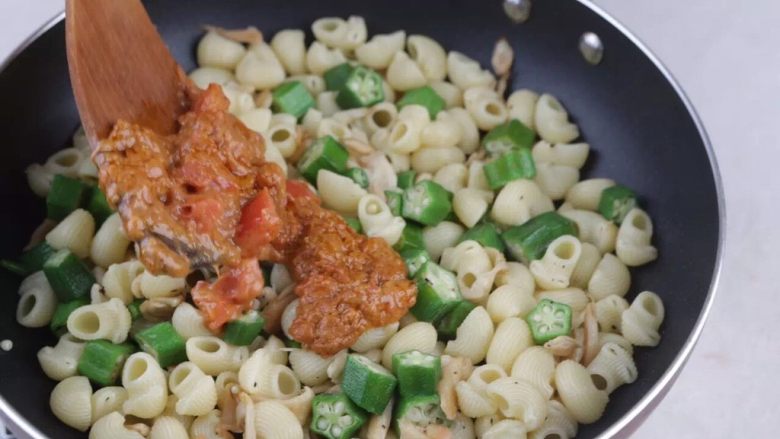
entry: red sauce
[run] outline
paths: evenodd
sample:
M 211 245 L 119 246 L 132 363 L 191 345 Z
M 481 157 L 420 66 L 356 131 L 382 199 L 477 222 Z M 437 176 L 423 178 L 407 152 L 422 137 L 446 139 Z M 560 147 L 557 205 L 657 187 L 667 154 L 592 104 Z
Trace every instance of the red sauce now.
M 190 90 L 191 110 L 179 118 L 180 131 L 172 136 L 162 136 L 142 127 L 119 121 L 95 153 L 101 184 L 110 203 L 118 209 L 129 238 L 135 242 L 139 258 L 151 272 L 183 276 L 196 267 L 213 266 L 219 271 L 218 279 L 212 283 L 201 281 L 192 290 L 193 300 L 203 314 L 210 329 L 217 330 L 249 309 L 253 300 L 259 296 L 263 283 L 257 260 L 267 260 L 287 264 L 296 282 L 295 292 L 301 300 L 290 332 L 295 339 L 319 354 L 330 355 L 349 346 L 367 329 L 398 321 L 416 301 L 416 288 L 407 278 L 403 260 L 382 240 L 357 234 L 336 214 L 320 207 L 318 198 L 301 182 L 287 181 L 279 166 L 264 160 L 264 145 L 260 137 L 227 112 L 228 102 L 218 86 L 213 85 L 205 92 Z

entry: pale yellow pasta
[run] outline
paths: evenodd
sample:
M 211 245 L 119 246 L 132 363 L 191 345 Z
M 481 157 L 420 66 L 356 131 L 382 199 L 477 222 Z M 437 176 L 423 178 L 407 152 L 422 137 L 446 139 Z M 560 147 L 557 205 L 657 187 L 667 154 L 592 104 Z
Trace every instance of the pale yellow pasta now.
M 294 414 L 300 424 L 305 426 L 310 416 L 312 408 L 312 402 L 315 394 L 311 387 L 305 387 L 296 394 L 288 398 L 275 400 L 284 406 Z
M 511 419 L 504 419 L 497 422 L 481 435 L 481 439 L 522 439 L 526 438 L 527 430 L 524 423 L 520 421 Z
M 341 110 L 336 101 L 337 93 L 332 91 L 327 91 L 319 94 L 316 98 L 316 107 L 322 114 L 325 118 L 329 118 Z M 327 123 L 323 126 L 324 119 L 318 127 L 318 135 L 332 132 L 341 133 L 341 124 L 337 127 L 334 128 Z M 341 138 L 337 134 L 336 138 Z
M 526 322 L 520 318 L 516 317 L 509 317 L 499 323 L 492 338 L 487 352 L 486 359 L 487 364 L 494 364 L 500 367 L 508 373 L 519 355 L 534 344 L 530 331 Z
M 631 355 L 633 355 L 633 345 L 620 334 L 604 332 L 600 332 L 598 341 L 599 343 L 599 348 L 600 348 L 607 343 L 614 343 L 622 348 Z
M 581 253 L 570 279 L 570 285 L 579 288 L 586 288 L 591 277 L 601 259 L 601 254 L 596 246 L 588 242 L 581 242 Z
M 465 162 L 465 155 L 462 150 L 454 146 L 443 146 L 439 147 L 426 147 L 418 149 L 411 154 L 411 168 L 416 171 L 422 173 L 435 173 L 443 167 L 449 164 Z
M 349 178 L 324 169 L 319 171 L 317 178 L 317 189 L 324 206 L 335 210 L 341 213 L 351 215 L 357 214 L 359 203 L 362 197 L 367 194 L 366 190 L 362 188 Z
M 324 17 L 313 21 L 311 28 L 312 32 L 316 40 L 330 47 L 339 47 L 345 42 L 348 29 L 347 21 L 338 17 Z
M 265 43 L 260 43 L 252 46 L 240 61 L 236 67 L 235 72 L 236 79 L 242 84 L 250 85 L 255 89 L 260 90 L 271 89 L 281 84 L 284 80 L 286 76 L 284 68 L 271 47 Z
M 474 423 L 472 419 L 460 413 L 456 417 L 452 422 L 450 429 L 451 433 L 451 439 L 475 439 L 476 437 L 474 427 Z
M 577 143 L 569 144 L 561 143 L 553 145 L 545 141 L 539 141 L 533 147 L 532 152 L 535 163 L 546 163 L 574 168 L 579 170 L 583 167 L 588 157 L 590 148 L 588 143 Z
M 484 434 L 494 425 L 504 419 L 505 419 L 501 413 L 497 412 L 491 415 L 478 417 L 474 422 L 474 428 L 476 437 L 481 439 Z
M 528 439 L 548 439 L 552 438 L 565 439 L 571 439 L 575 437 L 577 433 L 577 423 L 572 417 L 564 406 L 558 400 L 551 400 L 547 402 L 547 416 L 543 424 L 537 429 L 529 433 Z
M 31 165 L 26 168 L 25 173 L 28 185 L 33 192 L 40 197 L 46 197 L 50 189 L 55 173 L 36 163 Z
M 291 285 L 293 285 L 293 281 L 291 276 L 285 265 L 281 264 L 274 264 L 271 271 L 270 280 L 270 285 L 276 292 L 280 293 L 284 290 Z
M 46 375 L 53 380 L 60 381 L 72 376 L 76 375 L 79 360 L 85 348 L 85 343 L 68 333 L 60 337 L 57 343 L 54 347 L 45 346 L 38 351 L 37 356 L 41 368 Z
M 393 401 L 392 399 L 387 405 L 384 411 L 380 414 L 372 415 L 370 419 L 363 427 L 359 433 L 359 437 L 362 439 L 384 439 L 389 438 L 390 428 L 392 423 Z
M 507 262 L 505 268 L 497 274 L 495 284 L 498 286 L 510 285 L 520 289 L 520 290 L 526 294 L 531 295 L 535 292 L 535 281 L 531 272 L 525 265 L 519 262 Z
M 601 417 L 609 399 L 607 393 L 596 388 L 587 369 L 577 362 L 570 360 L 565 360 L 556 367 L 554 379 L 557 391 L 562 403 L 571 415 L 577 422 L 585 424 L 593 423 Z
M 324 78 L 322 76 L 309 74 L 299 74 L 288 77 L 285 82 L 297 81 L 302 83 L 306 88 L 312 96 L 316 97 L 320 94 L 326 91 L 326 86 Z
M 665 315 L 665 311 L 663 303 L 660 297 L 655 293 L 648 291 L 643 291 L 636 296 L 627 310 L 623 312 L 621 320 L 621 328 L 622 334 L 632 345 L 639 346 L 656 346 L 660 341 L 660 335 L 658 331 Z
M 259 438 L 276 439 L 304 439 L 304 434 L 303 429 L 296 417 L 290 410 L 279 402 L 269 400 L 255 404 L 254 411 L 255 430 Z
M 392 215 L 388 206 L 379 196 L 372 194 L 362 196 L 359 202 L 357 212 L 360 222 L 366 235 L 370 237 L 379 237 L 392 246 L 399 240 L 406 224 L 403 219 Z
M 222 86 L 223 91 L 230 103 L 228 110 L 232 115 L 240 115 L 255 108 L 255 102 L 252 94 L 255 89 L 250 85 L 241 85 L 235 82 L 231 82 Z M 270 100 L 267 104 L 270 105 Z
M 382 350 L 380 349 L 373 349 L 361 354 L 364 356 L 375 363 L 381 363 L 382 359 Z M 436 348 L 434 348 L 434 352 L 431 353 L 434 353 Z M 409 322 L 412 323 L 414 322 Z
M 144 439 L 144 435 L 135 430 L 131 430 L 125 426 L 125 416 L 118 411 L 114 411 L 96 420 L 89 433 L 89 439 Z
M 539 186 L 542 191 L 553 200 L 562 200 L 570 188 L 574 186 L 579 180 L 580 174 L 578 169 L 568 166 L 549 163 L 536 163 L 536 174 L 534 180 Z
M 450 192 L 455 193 L 465 188 L 468 176 L 468 168 L 462 163 L 451 163 L 440 168 L 434 175 L 433 181 L 439 184 Z M 489 201 L 492 201 L 492 192 L 489 193 L 485 192 L 482 196 L 489 197 Z
M 524 318 L 536 305 L 536 301 L 532 293 L 524 290 L 523 288 L 512 284 L 506 284 L 495 289 L 488 297 L 485 307 L 494 323 L 498 324 L 510 318 L 517 317 Z
M 444 79 L 447 74 L 447 54 L 441 45 L 434 40 L 426 36 L 420 35 L 410 35 L 407 40 L 407 50 L 410 56 L 419 66 L 428 81 L 440 81 Z
M 454 192 L 452 203 L 454 213 L 463 224 L 468 227 L 474 227 L 485 214 L 493 197 L 493 192 L 470 188 L 463 188 Z
M 544 255 L 541 259 L 532 261 L 530 265 L 530 270 L 533 275 L 537 285 L 541 288 L 548 290 L 564 288 L 569 286 L 571 276 L 578 261 L 581 253 L 581 245 L 578 239 L 570 235 L 565 235 L 556 239 L 550 243 Z
M 213 410 L 206 415 L 197 417 L 192 423 L 189 430 L 190 437 L 194 438 L 213 439 L 231 439 L 233 438 L 232 434 L 225 432 L 221 422 L 221 410 Z
M 199 66 L 216 67 L 230 70 L 236 67 L 247 51 L 242 44 L 231 40 L 220 35 L 214 31 L 208 31 L 200 40 L 197 47 L 197 61 Z
M 165 374 L 155 359 L 149 354 L 142 352 L 138 352 L 129 356 L 125 362 L 122 373 L 122 386 L 127 390 L 128 398 L 123 404 L 123 414 L 132 415 L 142 418 L 150 419 L 159 415 L 165 408 L 167 402 L 168 388 Z
M 273 348 L 267 346 L 254 352 L 240 367 L 238 374 L 241 387 L 244 391 L 253 396 L 260 396 L 268 398 L 285 398 L 295 394 L 301 389 L 301 383 L 291 369 L 286 366 L 275 363 L 273 357 L 275 353 Z
M 90 259 L 99 266 L 104 267 L 108 267 L 113 264 L 122 262 L 125 258 L 130 242 L 125 235 L 123 230 L 122 221 L 118 213 L 114 213 L 105 220 L 98 230 L 91 242 L 90 255 Z
M 17 305 L 16 316 L 17 322 L 23 326 L 31 328 L 36 328 L 48 325 L 57 307 L 58 299 L 48 281 L 41 270 L 29 276 L 20 284 L 19 293 L 21 296 Z
M 489 90 L 492 93 L 487 93 L 480 87 L 468 88 L 464 93 L 464 103 L 467 110 L 478 128 L 484 131 L 488 131 L 506 121 L 508 117 L 508 111 L 501 97 Z
M 199 67 L 190 72 L 188 76 L 195 84 L 197 86 L 202 89 L 206 89 L 212 83 L 222 86 L 235 80 L 233 73 L 229 70 L 222 68 L 203 66 L 204 67 Z
M 363 120 L 363 125 L 366 129 L 368 135 L 370 135 L 381 129 L 386 129 L 392 126 L 398 116 L 398 110 L 394 104 L 386 102 L 383 102 L 370 107 Z
M 547 299 L 568 305 L 572 309 L 573 315 L 584 311 L 589 301 L 587 294 L 582 290 L 578 288 L 566 288 L 554 290 L 541 291 L 536 294 L 537 300 Z
M 214 376 L 226 371 L 238 371 L 242 364 L 248 357 L 248 351 L 246 347 L 238 347 L 229 345 L 220 338 L 213 336 L 192 336 L 186 342 L 186 352 L 188 359 L 197 365 L 204 373 Z
M 95 421 L 110 413 L 117 411 L 121 411 L 123 403 L 127 400 L 127 392 L 122 386 L 109 386 L 96 390 L 91 397 L 91 406 L 92 420 Z
M 415 322 L 403 327 L 387 341 L 382 352 L 382 365 L 388 369 L 392 368 L 392 356 L 396 353 L 406 352 L 412 350 L 417 350 L 424 353 L 430 353 L 434 350 L 437 339 L 436 329 L 429 322 Z
M 94 163 L 89 157 L 85 157 L 84 161 L 81 161 L 76 172 L 78 178 L 93 180 L 97 180 L 99 176 L 97 167 Z
M 491 218 L 500 224 L 505 226 L 518 225 L 527 221 L 531 218 L 540 214 L 554 210 L 554 206 L 551 199 L 541 191 L 537 184 L 530 180 L 520 179 L 509 183 L 502 188 L 497 195 L 490 213 Z
M 537 93 L 527 89 L 521 89 L 513 92 L 507 99 L 507 107 L 510 119 L 517 119 L 527 127 L 533 130 L 535 129 L 534 118 L 536 104 L 540 96 Z
M 341 383 L 342 380 L 348 354 L 348 350 L 344 349 L 332 357 L 327 369 L 327 375 L 330 380 L 335 383 Z M 374 360 L 373 358 L 372 361 L 377 362 L 381 361 L 381 354 Z M 375 349 L 375 351 L 379 351 L 379 349 Z
M 413 60 L 403 50 L 395 53 L 387 69 L 386 76 L 387 81 L 394 90 L 401 91 L 406 91 L 424 86 L 428 82 L 419 65 Z
M 497 404 L 482 391 L 478 391 L 474 386 L 465 381 L 459 381 L 455 386 L 455 391 L 457 396 L 458 408 L 463 414 L 472 418 L 478 418 L 484 416 L 489 416 L 497 412 Z
M 122 343 L 127 339 L 132 321 L 130 313 L 122 301 L 112 297 L 107 302 L 82 306 L 74 310 L 67 319 L 67 328 L 70 333 L 83 340 L 91 340 L 104 339 L 116 343 Z
M 440 264 L 445 269 L 456 272 L 463 271 L 470 269 L 477 272 L 488 271 L 492 265 L 490 258 L 485 248 L 480 244 L 473 240 L 465 240 L 452 247 L 446 248 L 442 253 Z
M 337 65 L 344 63 L 346 59 L 341 51 L 337 49 L 330 49 L 323 44 L 315 40 L 309 47 L 306 54 L 306 65 L 309 72 L 317 75 L 321 75 L 329 69 Z
M 617 234 L 616 249 L 616 254 L 621 261 L 628 266 L 638 266 L 643 265 L 656 259 L 658 254 L 657 249 L 650 243 L 653 233 L 653 226 L 650 217 L 642 210 L 638 208 L 634 208 L 627 214 L 622 223 Z
M 52 247 L 56 249 L 68 249 L 80 258 L 85 258 L 89 256 L 91 243 L 95 232 L 95 222 L 91 214 L 83 209 L 76 209 L 67 216 L 48 233 L 46 235 L 46 242 Z
M 285 308 L 282 314 L 281 319 L 281 327 L 283 332 L 289 339 L 293 339 L 289 333 L 289 329 L 291 326 L 297 315 L 297 309 L 300 302 L 299 299 L 295 299 L 289 304 Z
M 496 249 L 486 248 L 484 251 L 490 261 L 490 265 L 486 268 L 478 267 L 476 263 L 471 267 L 464 258 L 459 262 L 459 267 L 456 278 L 463 298 L 477 304 L 485 304 L 489 294 L 493 287 L 495 278 L 498 272 L 504 269 L 505 265 L 505 260 L 502 254 L 498 253 L 498 258 L 494 259 L 490 258 L 491 251 Z
M 291 368 L 303 385 L 310 386 L 314 386 L 322 384 L 328 381 L 327 369 L 333 357 L 322 357 L 314 352 L 303 349 L 297 349 L 290 352 L 289 357 Z
M 469 175 L 468 176 L 467 187 L 469 188 L 490 191 L 492 192 L 483 171 L 484 162 L 476 160 L 478 161 L 472 161 L 468 166 Z
M 399 323 L 395 322 L 382 327 L 374 328 L 368 330 L 363 333 L 350 348 L 351 349 L 356 352 L 363 353 L 373 349 L 381 349 L 394 334 L 398 332 L 399 328 Z
M 461 130 L 457 120 L 446 111 L 440 111 L 434 120 L 423 129 L 421 133 L 421 145 L 424 147 L 430 147 L 455 146 L 459 144 L 461 140 Z
M 615 248 L 616 239 L 618 230 L 614 223 L 608 220 L 596 212 L 573 209 L 560 212 L 563 216 L 575 222 L 578 226 L 579 238 L 584 242 L 588 242 L 596 246 L 601 253 L 611 253 Z
M 209 336 L 213 334 L 206 328 L 202 314 L 192 305 L 185 301 L 177 306 L 172 315 L 171 322 L 176 332 L 186 340 L 193 337 L 200 336 Z
M 484 307 L 478 306 L 471 311 L 458 328 L 456 332 L 456 338 L 448 342 L 445 349 L 445 353 L 452 356 L 466 357 L 471 360 L 472 364 L 476 364 L 484 360 L 491 340 L 494 333 L 494 328 L 492 320 Z
M 461 225 L 454 222 L 447 221 L 443 221 L 435 226 L 428 226 L 423 229 L 423 240 L 426 250 L 433 260 L 438 260 L 442 255 L 445 249 L 451 247 L 456 244 L 459 239 L 466 230 Z
M 600 347 L 599 352 L 588 366 L 588 370 L 595 385 L 598 389 L 610 394 L 619 386 L 632 383 L 637 379 L 638 375 L 637 369 L 634 361 L 631 355 L 618 345 L 613 343 L 607 343 Z
M 74 376 L 65 379 L 55 386 L 50 396 L 49 405 L 54 415 L 62 422 L 71 427 L 80 431 L 86 431 L 92 423 L 91 412 L 91 400 L 92 390 L 89 381 L 86 377 L 78 376 Z
M 130 260 L 125 262 L 110 265 L 105 273 L 101 282 L 104 288 L 105 294 L 108 298 L 116 298 L 120 300 L 125 304 L 129 304 L 135 298 L 132 291 L 132 281 L 145 270 L 143 266 L 138 260 Z
M 306 133 L 315 138 L 319 127 L 324 117 L 321 111 L 313 107 L 308 109 L 301 122 L 301 126 Z
M 610 332 L 619 333 L 621 330 L 621 324 L 622 314 L 629 306 L 628 302 L 622 297 L 615 295 L 610 295 L 596 302 L 594 308 L 595 316 L 598 321 L 600 330 L 604 332 Z
M 448 76 L 451 82 L 463 90 L 473 87 L 480 86 L 492 87 L 496 80 L 489 71 L 482 69 L 478 62 L 459 52 L 455 51 L 450 51 L 447 58 L 447 70 Z
M 242 113 L 238 117 L 244 124 L 245 126 L 258 133 L 263 133 L 267 131 L 270 126 L 272 115 L 270 108 L 255 108 Z
M 547 409 L 546 398 L 538 391 L 534 385 L 522 379 L 511 377 L 506 377 L 494 381 L 487 386 L 486 391 L 489 397 L 495 401 L 499 410 L 505 417 L 520 420 L 530 430 L 538 428 L 544 421 Z
M 279 60 L 289 75 L 297 75 L 305 73 L 306 69 L 306 56 L 305 35 L 302 30 L 294 29 L 285 29 L 277 32 L 271 40 L 270 45 Z
M 460 140 L 457 145 L 464 153 L 469 154 L 477 150 L 480 144 L 480 140 L 479 131 L 476 123 L 468 111 L 460 107 L 454 107 L 447 110 L 447 113 L 457 122 L 460 127 Z M 477 188 L 484 189 L 489 189 L 486 183 L 485 186 Z
M 384 69 L 389 66 L 395 54 L 403 49 L 404 42 L 406 38 L 405 31 L 398 31 L 388 34 L 379 34 L 375 35 L 366 43 L 355 49 L 355 56 L 360 63 L 374 69 Z
M 513 363 L 511 369 L 511 377 L 522 379 L 533 385 L 547 400 L 553 395 L 554 390 L 551 384 L 555 371 L 556 364 L 553 354 L 543 347 L 539 346 L 531 346 L 520 354 Z
M 446 81 L 432 81 L 429 85 L 445 102 L 445 108 L 450 109 L 457 107 L 462 107 L 463 103 L 462 92 L 458 87 L 451 83 Z
M 565 199 L 573 208 L 585 210 L 596 211 L 598 207 L 603 190 L 616 185 L 613 180 L 605 178 L 595 178 L 583 180 L 571 187 L 566 195 Z
M 388 151 L 401 154 L 414 152 L 421 147 L 421 135 L 422 131 L 430 122 L 430 118 L 427 110 L 423 107 L 419 105 L 407 105 L 400 110 L 396 121 L 383 141 Z M 374 137 L 381 135 L 382 131 L 376 131 Z M 372 136 L 372 143 L 376 143 Z
M 288 350 L 281 338 L 271 335 L 262 347 L 268 353 L 268 357 L 272 364 L 285 365 L 288 363 Z
M 78 177 L 79 170 L 84 161 L 89 159 L 89 151 L 84 151 L 74 148 L 66 148 L 56 152 L 49 157 L 43 166 L 45 170 L 54 175 L 58 174 L 73 178 Z
M 135 277 L 131 283 L 131 290 L 135 297 L 150 299 L 164 297 L 170 297 L 178 295 L 182 293 L 186 285 L 185 279 L 170 276 L 162 274 L 158 275 L 154 275 L 147 271 L 145 271 Z
M 148 438 L 151 439 L 188 439 L 189 437 L 188 433 L 184 425 L 177 418 L 166 416 L 156 418 L 151 428 Z
M 213 378 L 207 375 L 192 362 L 188 361 L 176 366 L 171 372 L 168 380 L 168 384 L 171 391 L 178 399 L 175 410 L 179 415 L 200 416 L 206 414 L 216 407 L 217 399 L 217 392 L 215 383 Z
M 268 129 L 265 134 L 265 138 L 280 152 L 283 157 L 288 158 L 295 152 L 296 146 L 296 119 L 292 116 L 288 114 L 274 114 L 271 118 Z
M 628 292 L 631 281 L 630 273 L 627 267 L 613 254 L 607 253 L 602 257 L 588 283 L 588 291 L 593 300 L 597 301 L 612 294 L 622 297 Z
M 554 97 L 548 94 L 542 94 L 538 100 L 535 108 L 534 119 L 535 127 L 537 132 L 543 140 L 552 143 L 568 143 L 575 139 L 579 136 L 579 129 L 573 124 L 568 121 L 568 114 L 560 102 Z

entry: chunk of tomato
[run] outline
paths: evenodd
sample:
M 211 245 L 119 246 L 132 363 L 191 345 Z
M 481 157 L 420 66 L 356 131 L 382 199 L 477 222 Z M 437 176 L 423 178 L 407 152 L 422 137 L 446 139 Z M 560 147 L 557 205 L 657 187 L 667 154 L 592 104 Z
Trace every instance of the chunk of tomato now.
M 265 282 L 257 260 L 253 259 L 243 259 L 240 265 L 220 274 L 217 280 L 212 283 L 201 281 L 197 283 L 191 292 L 193 300 L 200 311 L 208 328 L 213 331 L 217 331 L 225 324 L 230 321 L 241 317 L 243 313 L 251 309 L 252 301 L 260 296 Z
M 234 240 L 237 245 L 241 248 L 244 256 L 256 255 L 276 238 L 282 229 L 282 220 L 279 215 L 273 200 L 268 190 L 264 188 L 258 193 L 256 197 L 243 207 L 240 221 L 237 228 Z
M 292 198 L 302 198 L 306 197 L 311 198 L 319 203 L 319 198 L 310 188 L 307 183 L 299 180 L 286 180 L 286 188 L 288 196 Z

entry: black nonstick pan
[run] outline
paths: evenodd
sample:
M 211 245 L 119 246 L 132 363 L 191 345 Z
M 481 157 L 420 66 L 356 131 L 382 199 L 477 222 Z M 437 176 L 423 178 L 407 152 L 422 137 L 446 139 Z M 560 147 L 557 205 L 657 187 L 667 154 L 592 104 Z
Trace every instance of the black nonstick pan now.
M 653 349 L 638 348 L 635 356 L 640 375 L 637 382 L 614 391 L 604 417 L 594 424 L 580 427 L 579 438 L 626 436 L 636 428 L 669 389 L 693 348 L 711 304 L 718 277 L 724 226 L 724 202 L 717 168 L 704 130 L 681 90 L 657 59 L 616 21 L 585 1 L 563 0 L 535 1 L 529 21 L 519 25 L 508 18 L 501 0 L 398 0 L 390 1 L 340 0 L 187 0 L 156 0 L 147 2 L 149 12 L 176 59 L 187 70 L 194 68 L 194 49 L 205 23 L 234 28 L 253 25 L 270 35 L 281 28 L 309 28 L 311 21 L 323 16 L 363 15 L 371 34 L 404 29 L 409 33 L 428 34 L 449 49 L 460 50 L 488 66 L 495 41 L 505 35 L 517 53 L 511 88 L 517 86 L 554 93 L 566 106 L 594 151 L 583 173 L 587 176 L 607 176 L 635 188 L 654 221 L 660 259 L 634 272 L 630 296 L 647 289 L 660 294 L 667 308 L 660 346 Z M 28 164 L 42 161 L 50 154 L 66 145 L 79 122 L 70 86 L 65 51 L 64 23 L 59 16 L 8 61 L 0 74 L 0 134 L 0 194 L 1 256 L 16 256 L 43 216 L 43 203 L 28 190 L 23 171 Z M 19 326 L 15 318 L 19 279 L 2 271 L 0 277 L 0 339 L 13 340 L 13 349 L 0 355 L 0 414 L 20 437 L 78 438 L 87 436 L 62 425 L 49 411 L 49 394 L 54 385 L 40 370 L 35 352 L 56 341 L 48 329 L 30 330 Z M 594 32 L 604 44 L 604 59 L 596 66 L 586 63 L 577 46 L 583 32 Z

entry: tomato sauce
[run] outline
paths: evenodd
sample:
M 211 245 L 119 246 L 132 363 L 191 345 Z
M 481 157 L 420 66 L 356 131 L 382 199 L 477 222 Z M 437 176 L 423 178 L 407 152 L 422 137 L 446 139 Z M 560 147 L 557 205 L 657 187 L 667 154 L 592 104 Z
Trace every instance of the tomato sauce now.
M 263 282 L 258 259 L 287 264 L 296 283 L 295 293 L 301 299 L 290 333 L 295 339 L 320 355 L 330 355 L 351 345 L 365 330 L 398 321 L 416 301 L 416 287 L 407 279 L 404 261 L 382 240 L 357 234 L 335 213 L 320 207 L 319 200 L 303 182 L 287 181 L 279 166 L 264 160 L 264 145 L 261 137 L 247 128 L 227 111 L 229 103 L 219 87 L 213 84 L 205 92 L 190 87 L 191 110 L 179 118 L 180 132 L 171 136 L 161 136 L 145 128 L 119 120 L 108 137 L 94 153 L 101 184 L 110 203 L 118 209 L 128 237 L 135 242 L 138 257 L 151 272 L 185 277 L 192 269 L 208 266 L 217 268 L 218 278 L 213 282 L 200 281 L 191 292 L 210 329 L 217 331 L 228 321 L 240 317 L 260 294 Z

